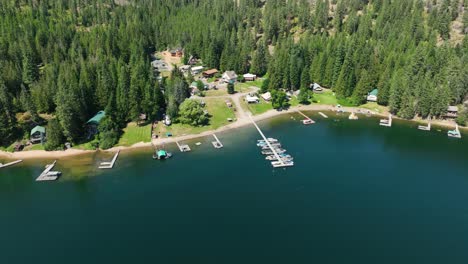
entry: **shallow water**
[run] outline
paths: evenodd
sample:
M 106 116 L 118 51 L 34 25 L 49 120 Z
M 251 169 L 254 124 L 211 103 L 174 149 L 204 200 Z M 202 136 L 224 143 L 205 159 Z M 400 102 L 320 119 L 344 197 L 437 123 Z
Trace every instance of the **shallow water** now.
M 468 134 L 461 140 L 447 138 L 445 130 L 426 132 L 416 130 L 417 124 L 397 121 L 392 128 L 378 127 L 378 119 L 371 118 L 354 121 L 332 116 L 328 121 L 311 112 L 318 124 L 309 126 L 300 125 L 300 115 L 288 115 L 258 123 L 267 136 L 278 138 L 295 158 L 295 168 L 273 169 L 254 145 L 259 136 L 253 126 L 218 134 L 225 147 L 218 151 L 211 146 L 212 137 L 190 141 L 193 152 L 180 154 L 174 145 L 165 146 L 174 153 L 173 159 L 161 162 L 152 160 L 150 150 L 121 154 L 113 171 L 96 170 L 97 163 L 112 156 L 100 153 L 59 160 L 57 168 L 65 173 L 58 182 L 40 183 L 33 182 L 48 161 L 32 161 L 0 171 L 0 263 L 314 263 L 468 263 Z M 193 144 L 199 141 L 204 143 L 198 147 Z

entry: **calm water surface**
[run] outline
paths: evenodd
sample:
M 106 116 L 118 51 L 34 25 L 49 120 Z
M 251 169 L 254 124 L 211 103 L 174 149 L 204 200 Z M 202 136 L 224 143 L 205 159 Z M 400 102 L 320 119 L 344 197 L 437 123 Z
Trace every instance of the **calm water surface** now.
M 259 136 L 253 126 L 218 135 L 225 145 L 223 150 L 214 150 L 210 143 L 212 138 L 200 139 L 202 146 L 192 145 L 192 153 L 178 153 L 173 145 L 165 146 L 175 153 L 174 159 L 163 162 L 152 160 L 150 151 L 122 154 L 113 170 L 104 172 L 94 169 L 100 161 L 109 157 L 100 153 L 78 158 L 59 160 L 57 168 L 65 173 L 59 182 L 34 183 L 47 161 L 32 161 L 0 171 L 0 263 L 284 263 L 468 263 L 468 134 L 461 140 L 448 139 L 445 131 L 424 132 L 416 130 L 416 124 L 398 122 L 391 128 L 378 127 L 376 119 L 364 119 L 354 122 L 341 118 L 322 119 L 312 113 L 318 124 L 307 127 L 300 125 L 298 116 L 289 115 L 258 123 L 267 135 L 278 138 L 295 158 L 296 167 L 286 169 L 273 169 L 260 153 L 255 143 Z

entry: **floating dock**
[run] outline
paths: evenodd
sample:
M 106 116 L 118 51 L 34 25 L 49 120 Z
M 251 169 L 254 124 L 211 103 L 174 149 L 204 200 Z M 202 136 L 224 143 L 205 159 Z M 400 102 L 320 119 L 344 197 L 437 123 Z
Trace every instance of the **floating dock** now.
M 448 136 L 454 138 L 461 138 L 461 134 L 459 130 L 458 124 L 457 123 L 455 130 L 452 130 L 448 131 Z
M 263 139 L 266 143 L 277 160 L 276 162 L 272 162 L 272 166 L 275 167 L 289 167 L 293 166 L 293 163 L 286 163 L 280 156 L 276 150 L 277 149 L 273 147 L 270 141 L 263 133 L 251 116 L 249 114 L 249 117 L 252 122 L 256 128 Z
M 188 146 L 190 145 L 184 144 L 181 145 L 177 140 L 176 143 L 178 147 L 181 152 L 190 152 L 191 150 L 192 149 Z
M 298 113 L 305 117 L 304 121 L 303 119 L 302 122 L 304 125 L 313 124 L 316 122 L 309 117 L 303 113 L 301 111 L 297 110 Z
M 427 126 L 419 125 L 418 128 L 420 130 L 426 131 L 430 131 L 431 129 L 431 123 L 429 122 Z
M 58 178 L 61 174 L 61 172 L 57 171 L 52 171 L 56 163 L 56 161 L 55 161 L 51 164 L 46 165 L 46 169 L 42 172 L 38 178 L 36 178 L 36 181 L 54 181 L 58 179 Z
M 214 137 L 216 141 L 213 141 L 212 143 L 215 149 L 216 148 L 218 149 L 223 148 L 223 145 L 216 135 L 217 134 L 213 134 L 213 138 Z
M 4 168 L 14 165 L 23 161 L 24 160 L 16 160 L 18 161 L 14 161 L 9 163 L 4 164 L 0 163 L 0 169 L 3 168 Z
M 322 117 L 327 118 L 328 118 L 328 116 L 322 112 L 318 112 Z
M 389 114 L 389 118 L 387 119 L 381 119 L 380 122 L 380 126 L 391 127 L 392 125 L 392 116 L 393 115 Z
M 112 169 L 119 155 L 120 151 L 120 149 L 114 156 L 112 160 L 110 161 L 112 162 L 101 162 L 99 168 L 100 169 Z

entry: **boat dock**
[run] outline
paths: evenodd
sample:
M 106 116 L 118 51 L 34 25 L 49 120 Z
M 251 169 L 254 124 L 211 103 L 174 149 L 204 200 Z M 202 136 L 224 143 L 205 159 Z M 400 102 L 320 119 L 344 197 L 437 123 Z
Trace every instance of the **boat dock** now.
M 190 152 L 191 150 L 191 149 L 188 144 L 183 144 L 181 145 L 177 140 L 176 143 L 178 147 L 181 152 Z
M 420 130 L 426 131 L 430 131 L 431 129 L 431 123 L 429 122 L 427 126 L 419 125 L 418 128 Z
M 100 169 L 112 169 L 119 155 L 120 151 L 120 149 L 114 156 L 112 160 L 110 161 L 112 162 L 101 162 L 99 168 Z
M 302 123 L 306 125 L 307 124 L 312 124 L 316 122 L 302 112 L 298 110 L 296 111 L 301 115 L 305 117 L 304 121 L 303 119 L 302 122 Z
M 276 149 L 276 148 L 273 147 L 270 141 L 263 133 L 251 116 L 249 114 L 249 117 L 252 122 L 256 128 L 266 144 L 273 154 L 277 160 L 277 162 L 273 163 L 272 162 L 273 167 L 289 167 L 293 166 L 293 163 L 287 162 L 286 162 L 281 158 Z
M 318 112 L 322 117 L 327 118 L 328 118 L 328 116 L 322 112 Z
M 213 134 L 213 138 L 214 137 L 216 141 L 213 141 L 212 143 L 215 149 L 216 148 L 218 149 L 223 148 L 223 145 L 216 135 L 217 134 Z
M 56 163 L 56 161 L 55 160 L 52 164 L 48 164 L 45 169 L 36 180 L 37 181 L 54 181 L 58 179 L 58 178 L 61 174 L 61 172 L 56 171 L 52 171 Z
M 387 119 L 381 119 L 380 122 L 380 126 L 391 127 L 392 125 L 392 116 L 393 115 L 389 114 L 389 118 Z
M 458 123 L 455 128 L 455 130 L 449 130 L 447 134 L 448 134 L 449 137 L 456 138 L 461 138 L 461 134 L 459 130 Z
M 16 160 L 18 161 L 14 161 L 9 163 L 4 164 L 0 163 L 0 169 L 3 168 L 4 168 L 14 165 L 23 161 L 24 160 Z

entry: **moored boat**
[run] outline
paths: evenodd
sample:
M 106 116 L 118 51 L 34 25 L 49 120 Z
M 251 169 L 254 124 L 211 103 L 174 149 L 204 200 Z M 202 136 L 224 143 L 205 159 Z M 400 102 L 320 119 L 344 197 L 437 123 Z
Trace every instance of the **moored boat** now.
M 163 160 L 168 159 L 172 157 L 172 153 L 166 151 L 161 149 L 162 150 L 157 150 L 153 155 L 153 159 Z

